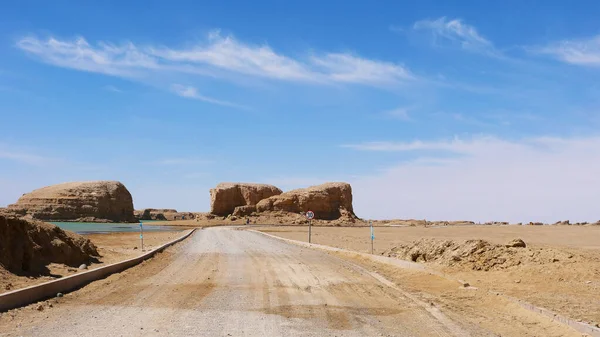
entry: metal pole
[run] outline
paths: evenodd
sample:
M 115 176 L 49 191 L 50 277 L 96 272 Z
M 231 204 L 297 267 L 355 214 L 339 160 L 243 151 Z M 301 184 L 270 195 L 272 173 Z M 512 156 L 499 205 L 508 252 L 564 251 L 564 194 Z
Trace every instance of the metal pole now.
M 372 221 L 370 222 L 371 236 L 371 254 L 375 253 L 374 252 L 374 230 Z
M 144 251 L 144 247 L 143 234 L 143 225 L 144 224 L 140 223 L 140 228 L 141 232 L 140 236 L 141 242 L 141 250 Z
M 312 224 L 312 220 L 313 219 L 309 220 L 309 243 L 311 243 L 311 230 Z

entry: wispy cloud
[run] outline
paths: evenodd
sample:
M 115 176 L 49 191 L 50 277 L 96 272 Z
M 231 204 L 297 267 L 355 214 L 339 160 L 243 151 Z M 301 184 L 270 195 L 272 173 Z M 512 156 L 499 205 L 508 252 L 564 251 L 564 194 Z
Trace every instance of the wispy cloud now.
M 461 139 L 457 137 L 451 140 L 441 141 L 425 141 L 417 140 L 410 142 L 376 141 L 357 144 L 352 144 L 342 145 L 342 147 L 363 151 L 388 152 L 423 151 L 443 151 L 452 152 L 460 154 L 466 154 L 479 151 L 481 147 L 496 145 L 503 143 L 510 144 L 493 137 L 486 136 L 484 137 L 477 137 L 470 139 Z
M 555 42 L 543 47 L 537 47 L 527 48 L 530 52 L 549 55 L 563 62 L 576 65 L 597 67 L 600 66 L 600 35 L 585 39 L 566 40 Z
M 179 96 L 187 98 L 192 99 L 198 100 L 214 104 L 248 110 L 249 108 L 245 106 L 240 105 L 230 102 L 220 100 L 199 94 L 197 88 L 190 86 L 186 86 L 179 84 L 174 84 L 170 86 L 172 91 Z
M 116 87 L 111 85 L 107 85 L 103 87 L 103 89 L 109 91 L 117 93 L 123 93 L 123 91 Z
M 56 162 L 55 158 L 48 157 L 27 152 L 26 151 L 14 148 L 9 148 L 6 146 L 0 144 L 0 160 L 5 160 L 12 161 L 25 164 L 38 166 Z
M 406 68 L 400 65 L 388 62 L 376 61 L 363 58 L 349 54 L 329 53 L 322 56 L 313 56 L 311 59 L 312 65 L 317 69 L 321 70 L 325 79 L 337 82 L 343 82 L 363 84 L 378 86 L 379 85 L 392 85 L 416 79 Z
M 575 221 L 596 221 L 598 216 L 595 202 L 600 196 L 600 177 L 597 173 L 600 168 L 600 136 L 587 136 L 574 138 L 540 137 L 510 140 L 493 137 L 479 137 L 468 139 L 383 143 L 379 147 L 367 146 L 371 150 L 400 151 L 423 151 L 412 154 L 416 159 L 391 166 L 388 170 L 374 173 L 370 177 L 352 180 L 356 209 L 360 216 L 379 218 L 423 218 L 434 220 L 515 221 L 542 221 L 551 222 L 568 219 Z M 398 213 L 397 206 L 402 204 L 402 212 Z
M 37 57 L 44 62 L 50 64 L 61 67 L 116 76 L 131 77 L 141 76 L 141 70 L 148 69 L 159 69 L 159 64 L 155 58 L 142 51 L 132 43 L 121 45 L 116 45 L 100 42 L 95 46 L 88 43 L 82 36 L 72 40 L 60 40 L 53 37 L 42 39 L 31 36 L 17 40 L 17 47 Z
M 447 112 L 440 111 L 431 115 L 450 118 L 450 119 L 461 123 L 478 127 L 493 127 L 501 125 L 508 125 L 511 123 L 506 119 L 499 115 L 492 117 L 493 120 L 478 118 L 461 113 L 453 112 Z
M 242 42 L 231 36 L 223 36 L 217 31 L 212 31 L 205 41 L 185 48 L 176 48 L 161 46 L 138 46 L 133 43 L 117 44 L 102 42 L 91 44 L 82 37 L 71 40 L 52 37 L 45 39 L 29 36 L 16 41 L 17 47 L 46 63 L 61 67 L 122 77 L 142 79 L 149 74 L 164 73 L 182 73 L 195 76 L 227 77 L 223 72 L 247 76 L 285 81 L 317 84 L 336 83 L 350 83 L 374 86 L 394 85 L 417 79 L 404 65 L 389 62 L 364 58 L 354 54 L 333 52 L 315 53 L 305 52 L 306 57 L 294 57 L 279 53 L 266 44 L 258 45 Z
M 445 40 L 458 45 L 463 49 L 468 51 L 489 54 L 497 54 L 492 42 L 480 35 L 476 28 L 463 22 L 461 19 L 454 19 L 450 20 L 444 16 L 435 20 L 421 20 L 414 23 L 412 29 L 416 31 L 430 31 L 432 34 L 436 43 L 441 40 Z
M 392 118 L 400 120 L 407 121 L 411 120 L 411 118 L 408 112 L 412 109 L 408 107 L 399 107 L 394 109 L 385 111 L 384 110 L 383 115 Z

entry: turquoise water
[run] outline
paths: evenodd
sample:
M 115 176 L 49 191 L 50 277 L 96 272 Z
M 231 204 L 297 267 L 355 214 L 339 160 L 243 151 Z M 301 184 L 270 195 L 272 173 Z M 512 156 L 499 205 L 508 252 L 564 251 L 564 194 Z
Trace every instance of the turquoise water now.
M 63 229 L 75 232 L 81 234 L 101 233 L 118 232 L 140 232 L 140 227 L 138 223 L 96 223 L 74 222 L 50 222 Z M 145 225 L 143 227 L 144 232 L 157 231 L 170 231 L 183 230 L 180 227 Z M 152 221 L 148 221 L 150 224 Z

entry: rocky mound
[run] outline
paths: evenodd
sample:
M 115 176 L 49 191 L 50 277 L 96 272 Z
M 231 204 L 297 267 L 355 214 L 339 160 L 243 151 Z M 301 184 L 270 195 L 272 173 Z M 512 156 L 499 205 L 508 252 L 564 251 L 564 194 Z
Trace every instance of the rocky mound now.
M 47 265 L 51 263 L 60 263 L 75 267 L 93 260 L 95 256 L 99 255 L 97 249 L 90 240 L 74 233 L 65 231 L 54 225 L 37 221 L 30 221 L 0 216 L 0 265 L 10 272 L 18 274 L 23 273 L 42 273 Z
M 396 246 L 382 255 L 418 262 L 434 262 L 445 266 L 460 267 L 468 269 L 485 271 L 492 270 L 504 269 L 524 264 L 541 264 L 561 262 L 576 262 L 579 258 L 567 252 L 553 249 L 537 249 L 527 248 L 525 242 L 519 239 L 513 240 L 505 245 L 495 245 L 483 240 L 468 240 L 462 243 L 449 240 L 421 239 L 411 244 Z
M 274 186 L 265 184 L 237 183 L 220 183 L 215 188 L 210 190 L 211 200 L 211 213 L 216 215 L 225 216 L 233 213 L 236 207 L 241 206 L 250 206 L 255 205 L 260 201 L 271 196 L 278 195 L 282 193 L 280 189 Z
M 27 215 L 34 219 L 62 221 L 101 221 L 124 222 L 134 222 L 133 205 L 132 196 L 122 183 L 114 181 L 96 181 L 92 182 L 74 182 L 48 186 L 23 195 L 16 203 L 8 207 L 9 211 L 21 216 Z
M 352 202 L 352 190 L 349 183 L 334 182 L 306 188 L 293 190 L 282 194 L 270 197 L 259 202 L 256 206 L 257 212 L 280 212 L 303 213 L 310 210 L 314 212 L 316 219 L 331 220 L 335 220 L 343 217 L 350 219 L 357 218 L 354 214 Z
M 136 219 L 141 220 L 163 220 L 161 221 L 173 220 L 178 214 L 177 210 L 173 209 L 157 209 L 147 208 L 149 209 L 138 210 L 134 211 L 134 216 L 135 214 Z

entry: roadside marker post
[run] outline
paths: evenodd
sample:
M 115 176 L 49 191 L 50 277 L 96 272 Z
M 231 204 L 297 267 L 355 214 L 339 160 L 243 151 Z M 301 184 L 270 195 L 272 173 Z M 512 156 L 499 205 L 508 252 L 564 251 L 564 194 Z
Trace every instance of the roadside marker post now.
M 311 242 L 311 234 L 312 220 L 314 217 L 314 212 L 309 210 L 306 214 L 306 216 L 309 221 L 309 234 L 308 239 L 309 245 Z
M 141 250 L 143 253 L 144 249 L 143 232 L 143 224 L 140 220 L 139 227 L 140 225 L 140 232 L 141 246 Z
M 371 254 L 375 253 L 374 252 L 374 237 L 375 239 L 374 232 L 373 223 L 374 222 L 370 221 L 371 240 Z

